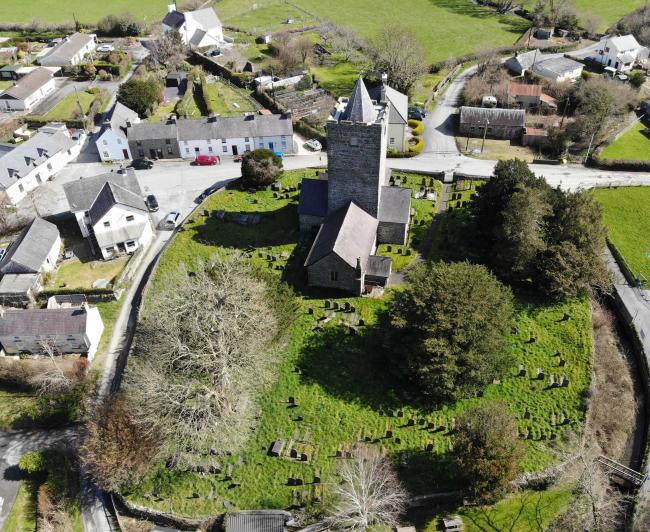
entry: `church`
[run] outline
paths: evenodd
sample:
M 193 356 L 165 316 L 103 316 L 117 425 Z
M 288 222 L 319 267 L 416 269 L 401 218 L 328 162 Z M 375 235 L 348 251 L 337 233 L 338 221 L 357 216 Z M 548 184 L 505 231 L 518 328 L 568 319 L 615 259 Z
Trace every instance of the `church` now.
M 301 232 L 316 232 L 316 236 L 305 263 L 310 286 L 338 289 L 361 295 L 371 290 L 375 286 L 387 286 L 393 261 L 388 257 L 375 255 L 377 244 L 406 245 L 411 209 L 411 189 L 388 185 L 390 173 L 386 166 L 387 135 L 390 107 L 387 101 L 373 101 L 363 81 L 360 77 L 349 100 L 343 99 L 327 124 L 328 170 L 316 179 L 303 179 L 298 210 Z

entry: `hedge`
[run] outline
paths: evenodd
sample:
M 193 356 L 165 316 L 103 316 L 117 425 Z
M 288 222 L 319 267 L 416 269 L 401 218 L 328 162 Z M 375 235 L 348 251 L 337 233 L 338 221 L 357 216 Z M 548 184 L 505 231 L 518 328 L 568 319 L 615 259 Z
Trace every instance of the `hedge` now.
M 309 139 L 313 138 L 319 141 L 324 149 L 327 145 L 327 135 L 304 120 L 304 118 L 299 119 L 294 126 L 294 131 Z
M 413 119 L 409 119 L 408 122 L 408 126 L 413 129 L 412 130 L 412 134 L 415 136 L 419 136 L 423 134 L 425 127 L 422 121 L 417 120 Z
M 409 152 L 413 152 L 415 155 L 419 154 L 423 151 L 425 147 L 425 143 L 423 138 L 421 137 L 417 137 L 417 141 L 415 145 L 409 146 Z
M 606 159 L 589 159 L 591 164 L 603 169 L 619 170 L 636 172 L 645 171 L 650 171 L 650 161 L 636 160 Z

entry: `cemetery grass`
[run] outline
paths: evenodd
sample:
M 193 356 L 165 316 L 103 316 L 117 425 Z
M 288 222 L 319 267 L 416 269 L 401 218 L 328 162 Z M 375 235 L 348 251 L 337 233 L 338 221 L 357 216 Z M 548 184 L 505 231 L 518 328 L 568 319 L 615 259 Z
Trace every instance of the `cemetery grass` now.
M 639 121 L 632 129 L 624 134 L 614 142 L 606 147 L 601 154 L 600 159 L 638 160 L 650 161 L 650 128 L 645 125 L 643 121 Z
M 287 199 L 274 199 L 270 190 L 253 193 L 231 189 L 214 194 L 190 219 L 163 256 L 152 288 L 182 263 L 193 266 L 219 252 L 253 246 L 251 261 L 267 269 L 266 254 L 277 255 L 272 271 L 296 287 L 299 313 L 287 336 L 287 344 L 277 370 L 277 382 L 261 396 L 259 424 L 245 447 L 228 455 L 202 457 L 205 467 L 219 463 L 221 474 L 206 475 L 170 469 L 158 463 L 140 483 L 129 488 L 129 501 L 182 515 L 211 516 L 233 508 L 285 508 L 297 502 L 293 493 L 306 497 L 323 496 L 324 504 L 328 504 L 327 484 L 335 480 L 335 471 L 342 459 L 334 456 L 349 451 L 360 440 L 383 446 L 395 462 L 400 476 L 412 494 L 458 489 L 460 485 L 449 456 L 451 444 L 450 429 L 457 415 L 480 400 L 504 399 L 518 418 L 522 435 L 530 433 L 525 470 L 537 471 L 561 459 L 557 451 L 568 448 L 567 435 L 581 431 L 584 414 L 584 400 L 590 379 L 591 337 L 589 301 L 583 300 L 548 306 L 520 300 L 516 321 L 520 332 L 507 340 L 517 362 L 498 383 L 487 386 L 484 399 L 473 399 L 439 406 L 420 401 L 416 390 L 388 373 L 389 362 L 383 348 L 385 324 L 391 293 L 382 299 L 344 297 L 305 288 L 302 264 L 310 243 L 298 241 L 296 192 Z M 325 297 L 336 303 L 350 302 L 366 325 L 358 327 L 358 335 L 349 334 L 350 313 L 340 311 L 318 332 L 313 329 L 325 314 Z M 264 218 L 259 226 L 241 226 L 217 218 L 213 213 L 222 210 L 228 213 L 260 212 Z M 548 375 L 566 373 L 570 381 L 569 387 L 548 389 Z M 314 176 L 314 170 L 287 172 L 282 184 L 295 185 L 302 176 Z M 269 448 L 278 437 L 286 441 L 283 457 L 269 457 Z M 308 455 L 305 463 L 288 458 L 291 447 Z M 518 363 L 524 363 L 529 372 L 527 377 L 517 377 Z M 568 365 L 559 370 L 555 351 L 560 351 Z M 544 368 L 546 381 L 534 380 L 536 367 Z M 304 485 L 297 488 L 287 484 L 290 477 L 302 479 Z M 236 486 L 223 478 L 230 467 Z M 560 321 L 565 312 L 572 316 L 571 321 Z M 298 406 L 290 407 L 288 397 L 294 397 Z M 275 270 L 276 263 L 287 265 L 287 269 Z M 324 484 L 312 483 L 318 473 Z M 551 431 L 556 432 L 557 440 L 549 441 Z M 569 422 L 559 427 L 565 414 Z M 527 408 L 531 419 L 522 419 Z M 416 425 L 406 426 L 411 417 Z M 203 207 L 212 215 L 205 218 Z M 433 426 L 420 425 L 420 419 Z M 532 335 L 538 340 L 528 344 Z
M 650 278 L 650 222 L 650 187 L 620 187 L 609 189 L 595 189 L 593 193 L 603 206 L 604 210 L 604 217 L 609 233 L 609 238 L 623 256 L 634 274 Z

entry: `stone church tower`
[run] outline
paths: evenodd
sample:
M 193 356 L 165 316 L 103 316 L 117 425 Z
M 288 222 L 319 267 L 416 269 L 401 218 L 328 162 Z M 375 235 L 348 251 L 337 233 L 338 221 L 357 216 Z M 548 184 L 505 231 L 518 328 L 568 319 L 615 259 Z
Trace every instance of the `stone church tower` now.
M 373 104 L 363 80 L 360 77 L 355 86 L 353 93 L 344 110 L 327 123 L 328 145 L 328 213 L 332 213 L 351 201 L 355 202 L 373 217 L 377 217 L 382 186 L 386 185 L 386 169 L 385 164 L 387 144 L 388 107 L 382 104 Z

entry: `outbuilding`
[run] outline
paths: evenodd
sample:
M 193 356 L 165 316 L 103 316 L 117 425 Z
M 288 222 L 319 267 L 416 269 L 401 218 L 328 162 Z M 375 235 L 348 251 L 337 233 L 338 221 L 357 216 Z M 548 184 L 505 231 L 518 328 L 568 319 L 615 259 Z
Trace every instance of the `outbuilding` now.
M 471 107 L 463 106 L 460 110 L 460 122 L 459 131 L 462 136 L 475 137 L 485 136 L 490 138 L 503 139 L 520 139 L 525 126 L 526 115 L 524 110 L 516 109 L 488 108 Z

